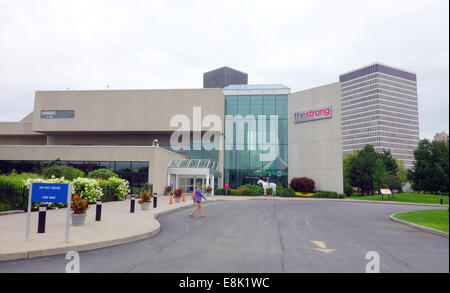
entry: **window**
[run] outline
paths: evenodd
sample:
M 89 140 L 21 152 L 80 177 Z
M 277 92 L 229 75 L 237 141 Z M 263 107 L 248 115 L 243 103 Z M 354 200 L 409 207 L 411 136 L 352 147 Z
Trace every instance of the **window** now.
M 62 118 L 74 118 L 74 110 L 42 110 L 41 113 L 41 118 L 45 119 Z

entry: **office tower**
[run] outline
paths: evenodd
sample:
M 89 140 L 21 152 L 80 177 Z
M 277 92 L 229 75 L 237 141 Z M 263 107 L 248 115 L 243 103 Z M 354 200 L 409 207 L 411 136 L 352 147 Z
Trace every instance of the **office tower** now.
M 375 63 L 340 75 L 342 116 L 341 125 L 343 144 L 343 153 L 348 153 L 361 148 L 368 144 L 372 144 L 377 151 L 384 149 L 390 149 L 394 157 L 403 160 L 405 168 L 412 168 L 414 159 L 413 153 L 419 140 L 418 104 L 416 74 L 408 71 L 381 64 Z

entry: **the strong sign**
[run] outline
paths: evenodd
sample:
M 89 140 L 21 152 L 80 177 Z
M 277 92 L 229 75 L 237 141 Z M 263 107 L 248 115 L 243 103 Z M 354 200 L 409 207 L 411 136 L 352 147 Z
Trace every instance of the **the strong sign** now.
M 294 113 L 294 122 L 297 123 L 308 122 L 306 121 L 317 120 L 327 118 L 331 118 L 332 116 L 332 106 L 330 105 L 326 105 L 328 106 L 324 106 L 306 110 L 302 110 L 298 112 Z

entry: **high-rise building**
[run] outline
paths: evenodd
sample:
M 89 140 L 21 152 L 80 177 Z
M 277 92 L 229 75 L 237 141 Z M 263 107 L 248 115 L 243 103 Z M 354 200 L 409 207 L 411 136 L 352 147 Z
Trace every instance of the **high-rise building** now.
M 248 84 L 248 77 L 247 73 L 242 72 L 225 66 L 225 67 L 220 68 L 207 72 L 203 74 L 203 88 L 224 88 L 229 85 L 236 84 Z
M 443 131 L 444 132 L 436 133 L 434 136 L 433 140 L 435 141 L 439 141 L 448 142 L 449 138 L 449 134 Z
M 343 153 L 348 153 L 362 148 L 367 144 L 372 144 L 377 151 L 384 149 L 390 149 L 394 157 L 403 160 L 405 168 L 412 168 L 414 159 L 413 152 L 417 146 L 419 139 L 418 104 L 416 74 L 408 71 L 387 66 L 379 63 L 375 63 L 340 75 L 342 116 L 341 123 L 343 146 Z

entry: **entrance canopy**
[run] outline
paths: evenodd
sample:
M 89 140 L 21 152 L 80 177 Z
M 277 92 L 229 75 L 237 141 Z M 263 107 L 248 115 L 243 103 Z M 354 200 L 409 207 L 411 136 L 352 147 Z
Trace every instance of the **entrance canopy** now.
M 196 182 L 202 183 L 202 187 L 204 190 L 206 186 L 211 186 L 213 190 L 211 195 L 214 195 L 215 179 L 221 176 L 221 172 L 217 168 L 217 163 L 211 160 L 207 159 L 174 159 L 170 161 L 168 168 L 168 185 L 170 185 L 173 181 L 175 188 L 183 188 L 187 192 L 191 192 Z M 186 182 L 195 182 L 190 185 Z M 180 187 L 180 182 L 182 183 Z

